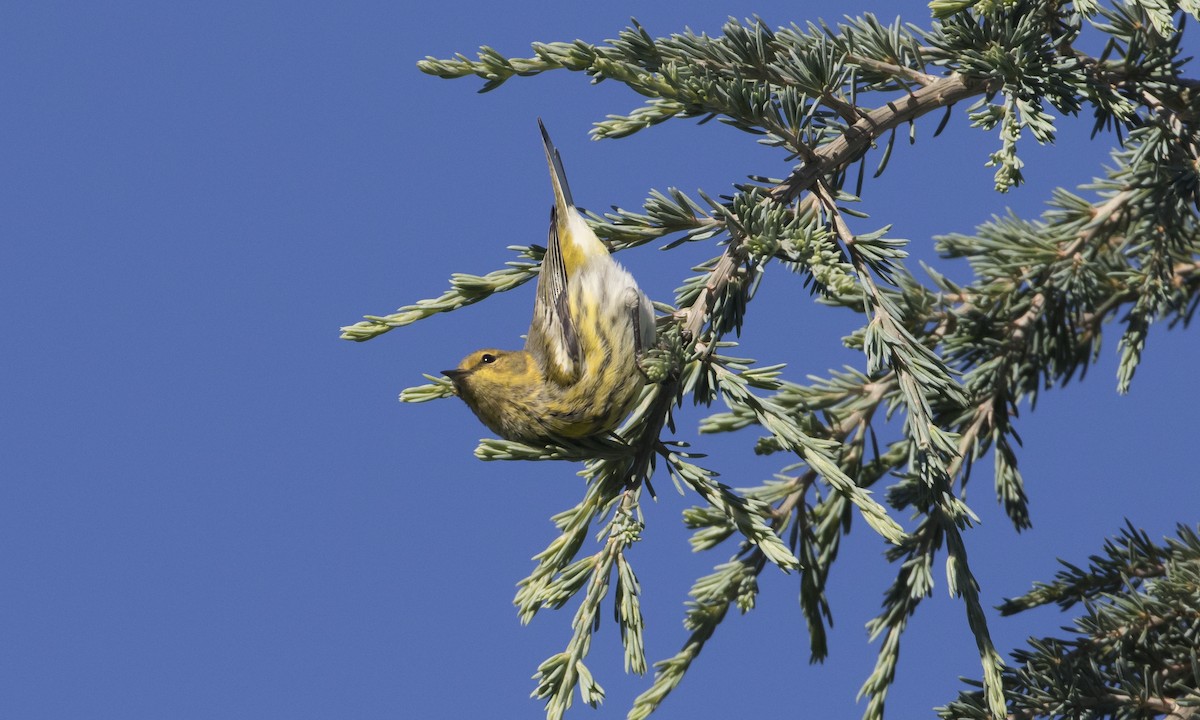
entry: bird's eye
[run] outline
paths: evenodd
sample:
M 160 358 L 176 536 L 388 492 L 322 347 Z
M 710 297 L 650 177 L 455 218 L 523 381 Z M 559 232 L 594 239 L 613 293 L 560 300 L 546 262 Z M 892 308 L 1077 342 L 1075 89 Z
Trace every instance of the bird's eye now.
M 493 363 L 496 359 L 495 355 L 485 353 L 481 357 L 481 362 L 487 364 Z

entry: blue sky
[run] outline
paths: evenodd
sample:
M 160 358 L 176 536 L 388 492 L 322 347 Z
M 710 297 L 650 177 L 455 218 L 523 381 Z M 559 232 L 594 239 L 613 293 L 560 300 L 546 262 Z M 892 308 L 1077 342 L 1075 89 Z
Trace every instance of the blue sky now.
M 726 17 L 759 14 L 772 25 L 866 11 L 927 23 L 923 2 L 807 3 L 671 0 L 653 4 L 587 3 L 524 8 L 468 1 L 403 9 L 399 3 L 16 3 L 0 12 L 0 298 L 4 302 L 0 511 L 0 716 L 12 718 L 381 718 L 538 717 L 531 673 L 568 641 L 571 611 L 545 612 L 523 628 L 510 604 L 516 583 L 553 536 L 549 516 L 576 503 L 584 489 L 571 464 L 483 464 L 471 452 L 485 431 L 459 401 L 401 406 L 395 395 L 479 346 L 518 346 L 528 323 L 532 287 L 359 344 L 337 340 L 338 326 L 442 292 L 450 272 L 486 273 L 511 258 L 505 245 L 543 241 L 550 194 L 535 121 L 543 116 L 562 153 L 580 205 L 638 207 L 651 187 L 721 192 L 748 174 L 782 175 L 783 158 L 730 127 L 678 121 L 618 142 L 589 142 L 590 123 L 639 104 L 632 92 L 564 72 L 518 81 L 482 96 L 475 80 L 443 81 L 419 74 L 414 61 L 492 45 L 508 55 L 525 54 L 531 41 L 613 38 L 633 14 L 655 35 L 691 28 L 716 33 Z M 1128 519 L 1157 537 L 1197 518 L 1190 441 L 1200 421 L 1194 366 L 1200 347 L 1196 332 L 1155 330 L 1130 396 L 1115 395 L 1115 334 L 1085 380 L 1047 394 L 1018 421 L 1035 529 L 1017 536 L 995 506 L 988 468 L 979 468 L 967 498 L 984 523 L 966 535 L 972 563 L 989 606 L 1052 576 L 1056 555 L 1080 562 Z M 768 571 L 756 611 L 731 617 L 657 717 L 859 716 L 853 696 L 875 659 L 863 631 L 893 574 L 878 538 L 858 522 L 831 580 L 832 659 L 810 667 L 795 578 Z M 944 137 L 931 138 L 936 120 L 918 125 L 918 145 L 898 147 L 886 176 L 867 188 L 865 210 L 928 259 L 934 234 L 969 230 L 1007 207 L 1032 216 L 1055 185 L 1075 186 L 1102 171 L 1109 138 L 1089 142 L 1087 121 L 1066 120 L 1055 148 L 1025 147 L 1027 186 L 1000 197 L 984 164 L 997 139 L 969 129 L 960 108 Z M 855 318 L 817 305 L 793 277 L 769 275 L 746 323 L 744 352 L 765 362 L 786 361 L 794 379 L 862 360 L 839 344 Z M 647 533 L 630 557 L 643 584 L 649 660 L 667 658 L 683 643 L 682 604 L 692 580 L 729 554 L 691 555 L 679 513 L 693 503 L 660 479 L 658 503 L 646 505 Z M 892 718 L 924 716 L 980 672 L 963 611 L 941 582 L 911 625 L 889 710 Z M 604 625 L 588 663 L 609 693 L 599 712 L 576 704 L 571 717 L 619 718 L 650 680 L 622 674 L 617 627 Z M 649 245 L 620 256 L 652 296 L 663 300 L 713 247 L 686 247 L 666 254 Z M 751 435 L 698 440 L 728 484 L 757 485 L 779 466 L 751 455 Z M 1030 635 L 1052 632 L 1067 619 L 1050 609 L 991 623 L 1004 653 Z M 680 413 L 680 437 L 694 440 L 698 412 Z

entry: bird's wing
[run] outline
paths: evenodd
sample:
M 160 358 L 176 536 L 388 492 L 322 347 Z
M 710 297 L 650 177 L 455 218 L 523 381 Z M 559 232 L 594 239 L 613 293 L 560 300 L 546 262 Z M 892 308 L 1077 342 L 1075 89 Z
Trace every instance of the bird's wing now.
M 627 300 L 627 305 L 630 309 L 635 335 L 635 351 L 639 356 L 655 346 L 656 338 L 655 316 L 652 303 L 648 297 L 635 287 L 630 289 L 632 297 Z
M 554 204 L 551 213 L 547 247 L 540 271 L 532 323 L 527 337 L 526 348 L 538 361 L 549 378 L 563 384 L 569 384 L 577 380 L 582 371 L 582 354 L 577 329 L 569 307 L 568 283 L 573 273 L 578 272 L 581 259 L 571 227 L 571 216 L 576 212 L 560 157 L 540 119 L 539 125 L 552 182 Z
M 552 209 L 547 247 L 540 270 L 532 322 L 527 337 L 526 348 L 540 363 L 548 376 L 557 382 L 568 384 L 578 378 L 581 368 L 581 350 L 578 335 L 570 312 L 568 294 L 568 276 L 559 235 L 558 208 Z

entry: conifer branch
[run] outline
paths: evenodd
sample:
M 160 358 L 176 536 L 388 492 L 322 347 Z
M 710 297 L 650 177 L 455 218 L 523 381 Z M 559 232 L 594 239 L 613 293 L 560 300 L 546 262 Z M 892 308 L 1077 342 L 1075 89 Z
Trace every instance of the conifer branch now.
M 1013 653 L 1013 664 L 1003 675 L 1007 717 L 1017 720 L 1057 717 L 1141 717 L 1190 718 L 1200 712 L 1200 675 L 1196 670 L 1195 628 L 1200 627 L 1200 604 L 1195 600 L 1200 583 L 1200 537 L 1194 528 L 1179 526 L 1176 537 L 1158 545 L 1130 525 L 1117 540 L 1107 542 L 1102 555 L 1092 556 L 1090 569 L 1103 579 L 1096 583 L 1087 571 L 1065 562 L 1055 584 L 1037 584 L 1032 592 L 1008 608 L 1018 612 L 1052 600 L 1067 608 L 1077 600 L 1086 600 L 1085 615 L 1075 620 L 1067 638 L 1038 638 Z M 947 720 L 979 720 L 984 714 L 979 691 L 967 691 L 937 712 Z M 1126 576 L 1125 568 L 1136 572 Z
M 1105 9 L 1094 3 L 1016 2 L 937 2 L 941 21 L 926 33 L 859 17 L 833 28 L 811 24 L 771 30 L 762 23 L 728 23 L 717 38 L 684 33 L 654 39 L 637 23 L 603 46 L 577 42 L 536 44 L 533 58 L 511 59 L 484 47 L 477 59 L 423 60 L 420 69 L 449 78 L 476 74 L 490 91 L 510 78 L 559 68 L 620 82 L 648 98 L 643 106 L 596 124 L 596 137 L 620 137 L 676 117 L 716 117 L 801 160 L 784 181 L 755 178 L 731 197 L 699 204 L 676 190 L 652 193 L 642 214 L 620 210 L 591 220 L 616 250 L 677 233 L 669 246 L 727 235 L 725 249 L 684 282 L 662 328 L 672 339 L 645 361 L 654 381 L 619 441 L 536 447 L 484 440 L 476 454 L 487 459 L 585 459 L 589 486 L 581 505 L 554 518 L 561 533 L 539 557 L 516 600 L 522 620 L 583 593 L 570 645 L 543 665 L 538 690 L 553 717 L 565 710 L 577 686 L 589 703 L 603 694 L 584 664 L 598 606 L 616 573 L 616 611 L 629 672 L 644 669 L 639 588 L 624 551 L 636 537 L 626 502 L 650 478 L 656 456 L 706 501 L 684 513 L 695 549 L 709 549 L 736 535 L 740 551 L 693 586 L 686 622 L 690 636 L 677 656 L 657 664 L 653 685 L 635 702 L 630 717 L 645 718 L 676 686 L 734 603 L 744 613 L 756 603 L 758 576 L 770 561 L 798 573 L 814 659 L 824 657 L 825 581 L 855 510 L 895 546 L 886 553 L 899 570 L 869 631 L 881 643 L 874 671 L 864 684 L 867 718 L 881 718 L 907 622 L 933 587 L 936 555 L 946 549 L 948 589 L 961 596 L 982 659 L 985 691 L 955 705 L 956 717 L 1000 717 L 1034 717 L 1071 702 L 1041 688 L 1015 698 L 1017 670 L 1004 667 L 988 636 L 981 593 L 969 568 L 963 531 L 975 518 L 960 498 L 975 462 L 994 454 L 996 495 L 1018 530 L 1030 525 L 1023 480 L 1017 468 L 1015 411 L 1047 388 L 1083 373 L 1096 356 L 1104 325 L 1125 311 L 1117 389 L 1127 391 L 1155 321 L 1187 324 L 1200 304 L 1196 208 L 1200 206 L 1200 83 L 1180 76 L 1179 33 L 1170 9 L 1161 3 L 1135 0 Z M 1092 107 L 1098 131 L 1117 130 L 1120 144 L 1113 171 L 1090 187 L 1096 202 L 1059 190 L 1042 222 L 1004 218 L 982 225 L 975 235 L 939 238 L 941 254 L 970 260 L 977 279 L 961 288 L 929 268 L 934 286 L 925 287 L 904 269 L 902 243 L 879 232 L 855 235 L 845 219 L 849 170 L 883 140 L 882 173 L 899 127 L 973 97 L 971 124 L 1000 132 L 1002 148 L 992 155 L 1000 191 L 1021 180 L 1018 142 L 1024 130 L 1044 144 L 1056 133 L 1045 103 L 1066 114 Z M 721 355 L 771 261 L 801 276 L 832 303 L 865 315 L 867 325 L 845 340 L 866 354 L 866 373 L 851 369 L 805 386 L 781 380 L 779 369 Z M 722 397 L 730 408 L 703 421 L 704 433 L 763 427 L 755 452 L 793 452 L 802 462 L 784 468 L 778 481 L 736 493 L 659 441 L 673 406 L 689 394 L 700 404 Z M 536 272 L 536 263 L 510 263 L 511 268 L 480 277 L 456 275 L 451 292 L 344 329 L 344 338 L 361 340 L 519 284 Z M 1146 565 L 1096 566 L 1005 605 L 1007 612 L 1046 602 L 1070 604 L 1132 576 L 1187 578 L 1179 563 L 1145 549 Z M 1141 697 L 1142 709 L 1183 718 L 1195 711 L 1176 674 L 1094 693 L 1093 714 Z M 1080 16 L 1092 18 L 1111 41 L 1099 59 L 1074 50 Z M 906 534 L 869 490 L 889 473 L 901 476 L 886 493 L 892 510 L 915 509 L 918 526 Z M 874 418 L 899 406 L 906 415 L 901 437 L 877 442 Z M 576 559 L 593 521 L 613 511 L 598 553 Z M 415 403 L 446 396 L 447 384 L 429 375 L 432 384 L 406 390 L 401 398 Z M 1159 626 L 1098 619 L 1109 635 Z M 820 478 L 835 490 L 808 505 Z M 1049 688 L 1055 679 L 1047 669 L 1028 685 Z M 862 101 L 898 91 L 872 109 Z
M 505 264 L 509 267 L 480 276 L 455 272 L 451 277 L 451 288 L 437 298 L 419 300 L 415 304 L 404 306 L 393 313 L 385 316 L 365 315 L 365 320 L 342 328 L 340 338 L 360 342 L 368 340 L 392 330 L 431 316 L 438 313 L 449 312 L 485 299 L 495 293 L 508 291 L 517 287 L 536 276 L 543 249 L 535 246 L 510 246 L 509 249 L 517 251 L 519 256 L 535 262 L 511 261 Z
M 635 518 L 639 488 L 630 487 L 624 490 L 613 519 L 609 524 L 608 537 L 601 550 L 587 560 L 592 567 L 585 596 L 573 619 L 571 640 L 564 651 L 549 658 L 540 665 L 535 678 L 539 683 L 532 697 L 547 700 L 547 719 L 560 720 L 572 703 L 574 691 L 578 686 L 582 700 L 595 708 L 604 699 L 604 692 L 584 663 L 590 649 L 592 635 L 597 624 L 600 604 L 608 592 L 614 567 L 619 567 L 618 580 L 619 594 L 637 593 L 627 585 L 632 575 L 623 554 L 625 549 L 640 538 L 642 523 Z M 627 596 L 618 606 L 635 614 L 625 617 L 622 626 L 628 648 L 632 646 L 632 657 L 627 654 L 627 666 L 644 668 L 640 637 L 641 617 Z
M 957 73 L 936 80 L 899 99 L 891 101 L 867 113 L 835 139 L 815 150 L 815 160 L 806 162 L 797 168 L 781 183 L 771 189 L 771 195 L 777 202 L 788 204 L 805 191 L 811 189 L 817 180 L 858 160 L 877 139 L 893 129 L 935 110 L 951 106 L 963 100 L 997 90 L 997 84 L 992 80 L 968 77 Z

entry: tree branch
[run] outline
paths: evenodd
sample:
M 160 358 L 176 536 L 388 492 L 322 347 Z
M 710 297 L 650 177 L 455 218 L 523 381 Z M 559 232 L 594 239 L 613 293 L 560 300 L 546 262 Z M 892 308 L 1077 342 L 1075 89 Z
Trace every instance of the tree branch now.
M 848 128 L 836 139 L 816 150 L 819 161 L 805 163 L 795 170 L 779 185 L 771 189 L 771 196 L 778 202 L 789 203 L 814 184 L 817 179 L 858 159 L 883 134 L 929 112 L 977 95 L 994 92 L 1000 88 L 997 80 L 971 78 L 956 73 L 930 83 L 913 93 L 875 109 Z

